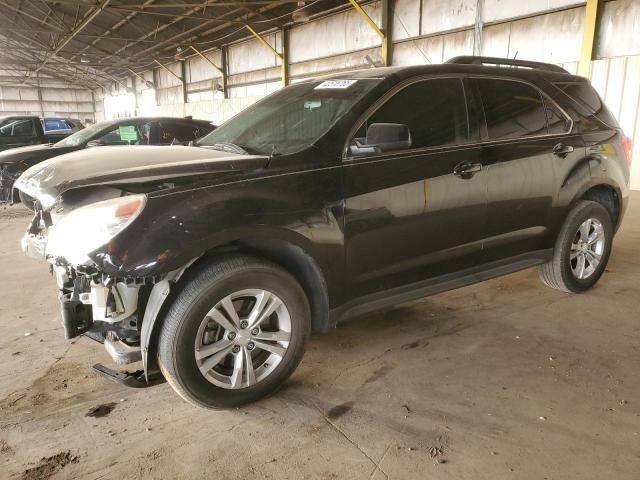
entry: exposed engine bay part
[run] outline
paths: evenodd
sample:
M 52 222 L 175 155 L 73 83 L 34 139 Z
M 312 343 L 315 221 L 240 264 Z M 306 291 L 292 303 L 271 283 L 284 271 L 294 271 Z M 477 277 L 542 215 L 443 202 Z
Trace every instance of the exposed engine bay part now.
M 104 345 L 106 350 L 114 361 L 119 364 L 128 364 L 138 362 L 142 359 L 140 345 L 129 345 L 122 341 L 116 339 L 114 335 L 110 333 L 105 337 Z
M 81 293 L 78 298 L 84 305 L 91 305 L 93 313 L 93 321 L 104 321 L 112 324 L 123 321 L 134 315 L 137 311 L 138 297 L 140 287 L 136 285 L 129 286 L 121 282 L 116 283 L 110 286 L 105 285 L 92 280 L 90 286 L 90 291 Z

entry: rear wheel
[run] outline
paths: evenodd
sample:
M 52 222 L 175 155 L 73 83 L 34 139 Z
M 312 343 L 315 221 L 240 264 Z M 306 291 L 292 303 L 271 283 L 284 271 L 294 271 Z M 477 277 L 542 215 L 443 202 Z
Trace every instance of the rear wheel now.
M 161 370 L 174 389 L 187 401 L 209 408 L 221 408 L 236 407 L 256 400 L 276 390 L 295 369 L 301 360 L 310 330 L 310 316 L 308 303 L 303 290 L 293 277 L 281 268 L 266 261 L 243 256 L 233 256 L 203 267 L 190 278 L 169 309 L 158 340 L 158 357 Z
M 597 282 L 605 270 L 611 251 L 613 236 L 612 222 L 609 214 L 605 208 L 598 203 L 590 201 L 581 201 L 570 212 L 556 242 L 552 259 L 540 267 L 540 278 L 547 286 L 567 292 L 578 293 L 590 288 Z

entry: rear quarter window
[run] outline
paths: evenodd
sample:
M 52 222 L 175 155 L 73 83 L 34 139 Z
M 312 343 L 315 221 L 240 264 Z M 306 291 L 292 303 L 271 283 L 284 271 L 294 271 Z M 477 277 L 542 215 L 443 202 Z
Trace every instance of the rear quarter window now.
M 593 116 L 609 127 L 615 128 L 619 127 L 618 122 L 602 100 L 594 88 L 589 84 L 585 82 L 572 82 L 568 83 L 554 83 L 554 86 L 570 99 L 578 106 L 577 112 L 582 118 L 579 122 L 583 130 L 593 130 L 597 129 L 598 125 L 592 121 L 589 120 L 588 116 Z

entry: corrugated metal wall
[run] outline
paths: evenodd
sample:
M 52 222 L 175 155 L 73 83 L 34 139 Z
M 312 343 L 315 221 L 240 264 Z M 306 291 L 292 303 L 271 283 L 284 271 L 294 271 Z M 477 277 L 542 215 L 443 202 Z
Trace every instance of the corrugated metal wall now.
M 640 190 L 640 55 L 597 60 L 591 63 L 590 79 L 592 83 L 620 123 L 621 127 L 627 135 L 634 139 L 633 158 L 631 177 L 632 188 Z
M 44 116 L 77 118 L 83 120 L 94 120 L 94 103 L 91 90 L 60 85 L 55 87 L 51 86 L 41 87 L 38 93 L 38 87 L 28 86 L 0 86 L 0 116 L 26 114 Z

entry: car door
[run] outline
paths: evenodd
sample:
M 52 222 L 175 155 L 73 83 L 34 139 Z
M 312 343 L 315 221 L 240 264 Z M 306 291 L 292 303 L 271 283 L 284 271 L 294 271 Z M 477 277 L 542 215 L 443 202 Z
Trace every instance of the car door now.
M 33 119 L 27 118 L 7 118 L 0 125 L 0 150 L 40 143 Z
M 553 246 L 551 235 L 554 218 L 554 201 L 560 188 L 561 160 L 568 156 L 582 155 L 584 147 L 581 137 L 569 135 L 572 120 L 535 86 L 521 80 L 476 77 L 469 80 L 472 90 L 478 97 L 478 102 L 482 105 L 485 119 L 481 134 L 483 141 L 481 156 L 486 168 L 486 177 L 488 184 L 487 228 L 483 261 L 489 262 L 531 253 Z
M 350 140 L 344 160 L 345 213 L 344 220 L 346 257 L 348 277 L 347 298 L 352 299 L 472 267 L 481 251 L 486 210 L 486 180 L 480 164 L 480 152 L 469 124 L 463 81 L 454 77 L 437 77 L 410 81 L 398 87 L 384 97 L 365 117 Z M 375 147 L 376 136 L 390 124 L 393 128 L 386 134 L 402 136 L 402 127 L 408 127 L 411 139 L 409 145 L 391 141 L 391 148 Z

